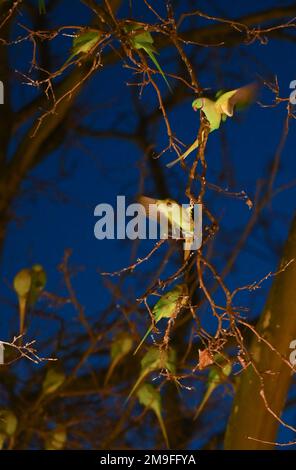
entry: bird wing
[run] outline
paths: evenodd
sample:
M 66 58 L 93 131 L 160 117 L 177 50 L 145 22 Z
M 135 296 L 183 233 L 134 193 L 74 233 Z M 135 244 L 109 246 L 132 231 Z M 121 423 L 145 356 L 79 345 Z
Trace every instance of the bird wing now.
M 216 106 L 218 102 L 215 102 L 208 98 L 203 98 L 203 104 L 201 108 L 202 111 L 205 115 L 210 125 L 210 132 L 214 131 L 220 127 L 221 119 L 221 110 Z
M 252 102 L 255 98 L 257 94 L 258 90 L 258 83 L 252 83 L 250 84 L 231 91 L 224 93 L 220 96 L 216 102 L 216 107 L 220 108 L 222 112 L 228 116 L 232 116 L 234 111 L 235 106 L 244 106 Z

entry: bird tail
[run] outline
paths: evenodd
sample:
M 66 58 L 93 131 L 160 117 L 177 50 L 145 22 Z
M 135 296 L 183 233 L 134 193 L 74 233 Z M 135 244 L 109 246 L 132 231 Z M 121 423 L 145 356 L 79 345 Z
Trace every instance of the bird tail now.
M 179 157 L 173 161 L 167 164 L 166 166 L 169 168 L 170 168 L 175 165 L 175 164 L 181 160 L 183 160 L 189 155 L 197 148 L 198 148 L 199 143 L 197 138 L 190 147 Z
M 209 399 L 215 387 L 208 387 L 207 391 L 206 391 L 204 396 L 202 400 L 202 401 L 197 409 L 193 419 L 196 420 L 202 411 L 204 407 Z
M 163 418 L 160 411 L 157 411 L 156 414 L 162 432 L 166 445 L 168 449 L 170 448 L 169 441 L 166 429 Z
M 142 373 L 141 373 L 136 382 L 132 388 L 129 394 L 124 403 L 126 405 L 128 401 L 129 401 L 131 397 L 134 393 L 140 384 L 144 379 L 145 377 L 150 371 L 147 372 L 146 370 Z
M 134 355 L 136 354 L 148 336 L 151 332 L 153 327 L 152 326 L 150 327 L 149 328 L 144 336 L 137 347 L 133 354 Z
M 150 48 L 146 47 L 145 50 L 156 67 L 158 71 L 159 71 L 167 85 L 170 91 L 171 93 L 172 91 L 172 89 L 167 79 L 165 74 L 155 56 L 153 52 Z
M 20 297 L 19 302 L 19 310 L 20 328 L 20 334 L 21 336 L 24 332 L 25 319 L 26 307 L 26 299 L 22 297 Z
M 106 386 L 109 380 L 112 375 L 115 368 L 119 362 L 121 358 L 121 356 L 117 356 L 111 363 L 108 369 L 104 382 L 104 386 Z

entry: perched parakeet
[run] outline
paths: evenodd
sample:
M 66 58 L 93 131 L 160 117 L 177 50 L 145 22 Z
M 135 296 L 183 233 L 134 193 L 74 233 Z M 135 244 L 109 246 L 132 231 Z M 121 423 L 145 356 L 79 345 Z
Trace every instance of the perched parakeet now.
M 8 409 L 0 409 L 0 450 L 2 450 L 4 445 L 7 438 L 9 438 L 14 435 L 15 432 L 17 428 L 18 422 L 16 415 L 10 410 Z
M 113 340 L 111 347 L 111 362 L 105 378 L 104 385 L 107 384 L 115 368 L 118 364 L 123 358 L 125 356 L 129 353 L 133 345 L 133 340 L 131 336 L 127 333 L 121 333 Z
M 31 271 L 31 288 L 29 294 L 28 302 L 29 306 L 34 306 L 40 294 L 44 289 L 46 284 L 47 279 L 46 274 L 42 266 L 38 264 L 36 264 L 32 266 Z
M 176 353 L 171 347 L 167 350 L 161 350 L 156 347 L 151 347 L 143 357 L 141 361 L 141 372 L 137 380 L 129 394 L 125 402 L 127 402 L 147 375 L 156 370 L 168 369 L 167 370 L 174 375 L 175 371 Z
M 39 12 L 39 14 L 45 14 L 46 12 L 45 0 L 38 0 Z
M 186 248 L 184 251 L 184 259 L 186 260 L 190 253 L 190 246 L 194 238 L 194 221 L 192 215 L 192 209 L 189 205 L 185 208 L 173 200 L 169 199 L 159 200 L 144 196 L 139 196 L 139 202 L 145 210 L 145 215 L 151 219 L 160 222 L 161 226 L 166 225 L 169 233 L 164 233 L 164 235 L 178 236 L 184 238 Z
M 45 450 L 62 450 L 64 447 L 66 443 L 67 437 L 67 433 L 65 427 L 61 426 L 56 426 L 56 428 L 49 432 L 46 439 L 44 444 Z
M 98 31 L 85 31 L 74 37 L 71 50 L 71 54 L 65 63 L 64 66 L 70 62 L 77 56 L 81 54 L 86 54 L 92 50 L 96 44 L 100 41 L 102 34 Z
M 147 383 L 143 383 L 139 388 L 137 392 L 137 396 L 140 404 L 152 410 L 155 414 L 157 418 L 164 438 L 167 448 L 169 448 L 169 442 L 167 433 L 161 412 L 162 407 L 161 398 L 160 392 L 152 385 Z
M 258 86 L 255 82 L 246 86 L 223 93 L 216 94 L 216 100 L 212 100 L 206 97 L 201 97 L 194 100 L 192 104 L 194 111 L 201 110 L 205 116 L 209 123 L 210 128 L 210 132 L 219 129 L 221 122 L 224 122 L 228 117 L 232 117 L 234 112 L 235 107 L 243 107 L 251 103 L 255 98 L 258 88 Z M 199 143 L 197 138 L 190 147 L 179 157 L 175 160 L 166 165 L 167 167 L 171 167 L 181 160 L 183 160 L 197 148 Z
M 213 366 L 211 368 L 208 376 L 207 387 L 205 394 L 194 416 L 194 421 L 199 416 L 205 405 L 216 388 L 221 384 L 226 381 L 227 377 L 231 374 L 232 368 L 231 363 L 227 363 L 223 367 Z
M 130 34 L 130 39 L 132 47 L 136 49 L 143 49 L 147 54 L 150 58 L 162 76 L 168 87 L 172 93 L 172 90 L 168 81 L 160 65 L 155 56 L 157 53 L 157 51 L 153 45 L 154 43 L 153 37 L 149 31 L 143 31 L 144 27 L 144 25 L 137 23 L 130 23 L 124 28 L 128 32 L 132 32 L 141 29 L 142 31 L 137 34 Z
M 154 317 L 156 325 L 162 318 L 169 318 L 180 311 L 181 308 L 187 303 L 188 299 L 188 293 L 186 284 L 181 284 L 176 286 L 171 290 L 162 296 L 158 301 L 153 308 L 152 313 Z M 153 325 L 151 325 L 146 332 L 144 336 L 134 352 L 134 356 L 136 354 L 149 334 L 150 334 L 153 328 Z
M 42 391 L 43 395 L 46 395 L 54 393 L 64 382 L 66 380 L 66 376 L 65 375 L 62 371 L 55 367 L 52 367 L 47 370 L 44 380 L 42 384 Z
M 31 268 L 27 268 L 23 269 L 17 273 L 14 279 L 13 283 L 14 289 L 17 294 L 19 303 L 20 332 L 20 335 L 22 335 L 24 331 L 25 321 L 25 316 L 28 308 L 33 307 L 37 300 L 41 292 L 44 288 L 46 283 L 46 273 L 41 265 L 35 264 Z
M 20 331 L 20 335 L 22 335 L 24 330 L 25 315 L 27 306 L 28 299 L 31 287 L 32 282 L 31 273 L 31 269 L 23 269 L 18 272 L 14 278 L 13 285 L 18 297 L 19 307 Z

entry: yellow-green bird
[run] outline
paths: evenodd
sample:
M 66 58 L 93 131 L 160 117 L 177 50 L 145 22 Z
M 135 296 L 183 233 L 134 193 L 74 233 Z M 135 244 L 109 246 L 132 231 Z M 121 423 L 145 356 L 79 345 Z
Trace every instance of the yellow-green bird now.
M 161 411 L 162 407 L 161 396 L 159 391 L 152 385 L 148 383 L 143 383 L 139 388 L 137 392 L 137 396 L 140 404 L 153 411 L 157 418 L 164 438 L 167 448 L 169 448 L 169 441 L 166 429 L 162 415 Z
M 232 364 L 228 363 L 222 367 L 219 367 L 215 365 L 211 366 L 211 368 L 208 376 L 207 387 L 206 391 L 201 402 L 196 411 L 194 416 L 194 420 L 196 420 L 202 411 L 207 402 L 216 388 L 228 379 L 226 378 L 231 374 L 232 368 Z
M 129 353 L 132 348 L 133 344 L 133 340 L 131 336 L 127 333 L 119 333 L 112 342 L 110 354 L 111 356 L 111 361 L 104 381 L 104 385 L 108 385 L 107 384 L 114 370 L 121 360 Z
M 172 374 L 174 374 L 176 369 L 176 352 L 171 347 L 167 350 L 161 350 L 156 347 L 151 347 L 146 353 L 143 357 L 141 361 L 141 372 L 126 400 L 126 403 L 138 388 L 145 378 L 153 371 L 166 369 Z
M 186 284 L 179 284 L 160 298 L 153 308 L 152 312 L 156 325 L 162 318 L 169 318 L 178 313 L 183 306 L 187 304 L 188 298 L 188 292 Z M 151 325 L 147 330 L 144 336 L 134 352 L 134 356 L 138 352 L 140 348 L 152 330 L 154 325 Z
M 223 93 L 216 94 L 216 101 L 206 97 L 201 97 L 194 100 L 192 104 L 194 111 L 200 110 L 205 116 L 209 123 L 210 128 L 210 132 L 219 129 L 221 122 L 224 122 L 228 117 L 232 117 L 235 109 L 235 107 L 244 107 L 249 104 L 254 100 L 258 90 L 258 83 L 251 83 L 249 85 Z M 198 137 L 189 148 L 179 157 L 167 165 L 167 167 L 171 167 L 181 160 L 183 160 L 197 148 L 199 144 Z
M 153 46 L 154 40 L 150 32 L 144 30 L 145 25 L 139 23 L 135 23 L 129 22 L 125 28 L 126 32 L 131 32 L 130 37 L 130 42 L 133 48 L 140 50 L 141 48 L 145 51 L 152 61 L 163 78 L 170 91 L 172 92 L 171 87 L 165 75 L 165 74 L 155 56 L 157 52 L 156 48 Z M 136 32 L 137 30 L 143 30 L 137 34 Z
M 11 438 L 15 433 L 17 429 L 18 424 L 18 420 L 16 416 L 12 410 L 3 408 L 1 409 L 0 410 L 0 450 L 2 450 L 6 441 Z
M 13 285 L 16 293 L 18 297 L 19 307 L 20 329 L 20 335 L 22 335 L 24 331 L 26 313 L 29 308 L 34 306 L 40 294 L 44 288 L 46 284 L 46 274 L 42 266 L 38 264 L 34 264 L 31 268 L 25 268 L 19 271 L 14 278 Z
M 77 56 L 81 56 L 86 55 L 95 48 L 100 41 L 103 34 L 99 31 L 90 31 L 86 30 L 81 32 L 73 38 L 71 53 L 69 57 L 62 67 L 64 67 L 68 64 Z
M 150 219 L 159 222 L 162 229 L 165 228 L 162 234 L 164 236 L 172 237 L 176 238 L 180 237 L 184 238 L 185 245 L 184 254 L 184 260 L 186 261 L 190 253 L 190 247 L 194 239 L 194 221 L 192 215 L 192 206 L 183 207 L 175 201 L 171 199 L 163 199 L 165 200 L 151 198 L 146 196 L 140 196 L 138 200 L 143 207 L 145 215 Z

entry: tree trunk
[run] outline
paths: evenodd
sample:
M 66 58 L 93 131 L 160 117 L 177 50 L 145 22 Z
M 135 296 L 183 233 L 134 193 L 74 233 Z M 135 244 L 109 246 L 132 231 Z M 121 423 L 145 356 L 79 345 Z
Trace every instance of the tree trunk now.
M 267 408 L 262 395 L 262 384 L 253 367 L 249 366 L 241 375 L 226 433 L 225 444 L 225 449 L 250 449 L 270 450 L 274 446 L 249 439 L 249 437 L 275 443 L 279 422 Z M 296 309 L 296 217 L 295 217 L 285 246 L 279 269 L 283 268 L 290 260 L 295 259 L 284 271 L 276 275 L 263 312 L 256 328 L 257 332 L 266 340 L 283 356 L 288 360 L 291 352 L 290 345 L 291 341 L 296 338 L 296 323 L 295 319 Z M 293 372 L 277 353 L 273 351 L 261 340 L 254 335 L 251 345 L 250 354 L 264 382 L 264 391 L 268 406 L 278 417 L 283 411 Z

